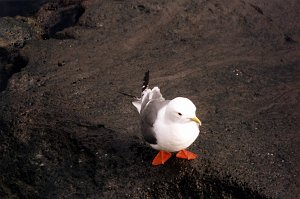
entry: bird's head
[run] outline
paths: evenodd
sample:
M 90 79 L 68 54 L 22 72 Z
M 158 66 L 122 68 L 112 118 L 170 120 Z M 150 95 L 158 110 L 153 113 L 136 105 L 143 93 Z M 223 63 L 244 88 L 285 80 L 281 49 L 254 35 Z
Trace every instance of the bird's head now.
M 185 123 L 194 122 L 200 125 L 201 125 L 201 121 L 196 117 L 196 107 L 191 100 L 181 97 L 177 97 L 169 102 L 166 108 L 166 115 L 167 119 L 173 122 L 181 123 Z

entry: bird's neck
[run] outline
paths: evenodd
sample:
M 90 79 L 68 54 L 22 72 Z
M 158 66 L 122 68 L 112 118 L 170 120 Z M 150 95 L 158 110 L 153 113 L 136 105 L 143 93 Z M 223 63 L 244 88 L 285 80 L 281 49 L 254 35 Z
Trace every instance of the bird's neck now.
M 163 119 L 166 124 L 172 123 L 173 121 L 171 119 L 171 114 L 169 113 L 167 108 L 166 107 L 161 110 L 162 111 Z

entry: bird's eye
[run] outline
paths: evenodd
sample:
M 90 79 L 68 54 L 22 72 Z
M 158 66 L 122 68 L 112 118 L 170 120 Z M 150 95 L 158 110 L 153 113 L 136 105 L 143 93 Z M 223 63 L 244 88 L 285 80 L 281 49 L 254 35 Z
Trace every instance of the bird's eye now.
M 177 114 L 180 116 L 182 116 L 182 114 L 180 113 Z

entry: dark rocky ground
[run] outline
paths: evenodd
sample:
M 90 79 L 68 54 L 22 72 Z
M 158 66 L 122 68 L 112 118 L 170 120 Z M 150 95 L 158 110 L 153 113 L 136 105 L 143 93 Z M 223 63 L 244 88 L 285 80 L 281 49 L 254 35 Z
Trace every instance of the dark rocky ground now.
M 230 2 L 217 0 L 201 1 L 98 1 L 94 0 L 80 1 L 61 0 L 44 4 L 31 17 L 26 14 L 12 18 L 0 18 L 0 113 L 0 198 L 7 198 L 299 198 L 299 125 L 300 25 L 299 14 L 300 6 L 297 0 L 282 1 L 236 0 Z M 156 152 L 144 143 L 139 132 L 138 114 L 129 99 L 118 92 L 123 92 L 138 95 L 143 74 L 148 68 L 151 72 L 151 83 L 160 87 L 166 98 L 172 99 L 177 96 L 186 96 L 196 103 L 198 116 L 203 120 L 200 136 L 189 149 L 199 154 L 199 158 L 190 162 L 173 158 L 164 166 L 152 167 L 150 163 Z

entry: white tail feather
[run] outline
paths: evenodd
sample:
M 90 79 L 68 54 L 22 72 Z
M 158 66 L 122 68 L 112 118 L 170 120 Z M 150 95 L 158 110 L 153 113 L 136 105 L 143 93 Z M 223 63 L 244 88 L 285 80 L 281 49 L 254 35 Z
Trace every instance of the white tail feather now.
M 139 101 L 134 101 L 131 103 L 135 106 L 139 113 L 140 113 L 141 109 L 141 100 L 137 100 Z

